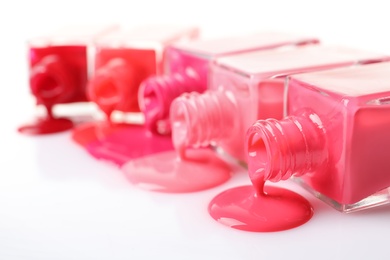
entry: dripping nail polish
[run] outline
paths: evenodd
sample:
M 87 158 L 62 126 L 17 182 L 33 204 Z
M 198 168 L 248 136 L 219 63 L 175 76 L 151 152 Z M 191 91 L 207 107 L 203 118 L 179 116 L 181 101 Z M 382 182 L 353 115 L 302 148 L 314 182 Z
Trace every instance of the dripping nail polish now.
M 209 90 L 202 94 L 196 93 L 187 93 L 174 100 L 171 106 L 172 138 L 175 147 L 185 146 L 194 148 L 215 145 L 221 148 L 226 152 L 241 161 L 246 162 L 246 155 L 244 147 L 246 130 L 258 119 L 274 118 L 278 119 L 282 118 L 283 112 L 284 83 L 286 76 L 296 73 L 313 71 L 352 65 L 359 63 L 369 63 L 383 60 L 386 56 L 341 47 L 314 45 L 293 48 L 283 48 L 266 51 L 258 51 L 216 58 L 211 65 L 209 79 Z
M 86 102 L 86 84 L 88 76 L 89 56 L 88 58 L 89 48 L 92 41 L 114 30 L 116 30 L 117 26 L 94 27 L 95 26 L 81 26 L 74 28 L 66 28 L 47 36 L 35 38 L 29 41 L 30 90 L 35 97 L 38 105 L 43 105 L 47 111 L 47 117 L 39 119 L 32 124 L 21 126 L 18 130 L 22 133 L 35 135 L 53 133 L 70 129 L 73 125 L 72 121 L 67 118 L 58 118 L 54 116 L 52 110 L 55 105 L 60 104 L 66 104 L 78 102 Z
M 380 63 L 291 76 L 287 83 L 286 117 L 281 120 L 270 119 L 257 121 L 248 131 L 247 138 L 249 159 L 248 164 L 250 172 L 264 171 L 264 181 L 268 180 L 274 182 L 295 176 L 295 179 L 316 196 L 338 210 L 344 212 L 350 212 L 380 205 L 390 203 L 390 162 L 388 157 L 390 144 L 390 73 L 390 62 Z
M 140 112 L 138 102 L 138 89 L 141 82 L 148 77 L 154 75 L 159 75 L 162 73 L 166 47 L 170 44 L 181 41 L 187 41 L 197 37 L 199 32 L 197 28 L 187 27 L 151 26 L 145 26 L 126 31 L 118 31 L 103 38 L 96 42 L 97 51 L 95 61 L 95 70 L 91 79 L 88 85 L 88 96 L 107 116 L 110 121 L 112 111 L 131 112 Z
M 142 26 L 129 31 L 118 31 L 96 41 L 97 52 L 95 62 L 95 70 L 87 88 L 88 97 L 104 112 L 107 120 L 94 122 L 83 125 L 74 129 L 72 139 L 82 146 L 95 158 L 112 162 L 119 166 L 132 159 L 155 153 L 173 149 L 170 137 L 152 135 L 144 126 L 140 125 L 142 117 L 138 103 L 138 89 L 142 80 L 153 75 L 161 75 L 166 55 L 166 47 L 176 42 L 183 42 L 192 40 L 198 36 L 199 30 L 194 27 L 170 26 Z M 113 112 L 122 116 L 118 121 Z M 131 119 L 126 121 L 126 117 Z
M 277 33 L 262 33 L 253 35 L 213 40 L 202 40 L 184 43 L 174 44 L 167 49 L 167 67 L 168 73 L 163 76 L 152 77 L 143 82 L 139 92 L 139 96 L 140 108 L 144 114 L 146 126 L 153 132 L 161 134 L 168 134 L 171 132 L 169 119 L 169 108 L 173 99 L 186 92 L 202 92 L 206 90 L 208 79 L 209 62 L 217 57 L 256 50 L 264 50 L 291 44 L 300 45 L 319 43 L 315 38 L 305 38 Z

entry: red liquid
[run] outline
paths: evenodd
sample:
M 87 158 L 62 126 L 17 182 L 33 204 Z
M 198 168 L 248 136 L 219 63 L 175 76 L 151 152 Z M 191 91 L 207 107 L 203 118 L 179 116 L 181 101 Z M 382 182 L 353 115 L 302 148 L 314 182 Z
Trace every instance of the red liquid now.
M 29 135 L 36 135 L 56 133 L 64 131 L 71 129 L 74 125 L 72 121 L 66 118 L 54 118 L 52 114 L 52 111 L 50 107 L 47 107 L 47 116 L 44 118 L 40 118 L 33 122 L 29 124 L 24 125 L 18 128 L 18 132 Z
M 72 128 L 74 124 L 71 120 L 64 118 L 45 118 L 41 119 L 37 119 L 34 123 L 24 125 L 18 128 L 18 132 L 29 135 L 38 135 L 45 134 L 56 133 L 68 130 Z
M 186 160 L 180 159 L 175 151 L 161 153 L 131 161 L 123 166 L 123 170 L 128 179 L 134 184 L 142 188 L 154 191 L 172 193 L 178 193 L 193 192 L 212 188 L 225 182 L 231 177 L 231 171 L 229 166 L 224 162 L 210 149 L 186 150 Z
M 53 47 L 33 48 L 30 49 L 30 87 L 32 94 L 37 98 L 37 104 L 42 104 L 46 107 L 48 114 L 46 118 L 38 119 L 33 123 L 21 126 L 18 131 L 25 134 L 36 135 L 54 133 L 63 131 L 73 128 L 73 123 L 69 119 L 63 118 L 54 118 L 52 114 L 52 107 L 57 104 L 86 101 L 85 89 L 87 78 L 87 56 L 86 46 L 51 46 Z

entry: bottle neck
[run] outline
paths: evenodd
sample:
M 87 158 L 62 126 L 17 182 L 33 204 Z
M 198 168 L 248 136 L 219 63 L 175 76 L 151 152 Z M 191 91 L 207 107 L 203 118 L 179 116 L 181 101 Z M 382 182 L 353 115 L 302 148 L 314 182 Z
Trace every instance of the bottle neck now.
M 307 173 L 311 173 L 325 166 L 328 158 L 327 142 L 324 128 L 320 119 L 316 114 L 306 112 L 299 116 L 289 116 L 282 120 L 269 119 L 257 121 L 253 126 L 248 129 L 246 140 L 248 159 L 248 163 L 249 173 L 252 181 L 261 179 L 263 181 L 269 180 L 275 182 L 288 179 L 292 176 L 300 176 Z
M 194 92 L 185 94 L 174 100 L 171 106 L 171 113 L 172 136 L 173 143 L 176 149 L 180 150 L 184 147 L 192 147 L 196 148 L 209 146 L 213 141 L 217 142 L 224 138 L 228 138 L 231 134 L 235 126 L 237 108 L 234 97 L 230 95 L 230 93 L 218 91 L 207 91 L 202 94 Z
M 30 75 L 30 85 L 32 93 L 37 99 L 39 104 L 43 104 L 47 107 L 51 107 L 56 104 L 69 101 L 73 96 L 76 91 L 75 82 L 72 69 L 67 66 L 57 55 L 49 55 L 33 66 Z
M 106 64 L 98 69 L 97 70 L 89 82 L 87 88 L 87 93 L 90 100 L 97 104 L 100 109 L 105 113 L 109 120 L 113 110 L 119 110 L 125 112 L 135 112 L 139 111 L 137 96 L 138 86 L 133 67 L 124 60 L 125 59 L 117 58 L 111 60 Z
M 144 114 L 146 127 L 153 132 L 161 134 L 167 134 L 171 132 L 169 118 L 170 105 L 174 99 L 184 93 L 191 92 L 202 92 L 206 89 L 201 82 L 199 75 L 193 70 L 187 70 L 182 73 L 175 73 L 168 75 L 151 77 L 143 82 L 140 88 L 138 99 L 140 103 L 140 109 Z

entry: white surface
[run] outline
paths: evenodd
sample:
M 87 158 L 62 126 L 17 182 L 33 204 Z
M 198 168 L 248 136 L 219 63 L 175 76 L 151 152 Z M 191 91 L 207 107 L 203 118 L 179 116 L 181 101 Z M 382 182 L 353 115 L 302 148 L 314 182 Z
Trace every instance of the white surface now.
M 295 190 L 306 196 L 314 204 L 315 214 L 311 221 L 296 229 L 275 233 L 248 233 L 230 229 L 217 223 L 208 216 L 206 209 L 211 198 L 226 188 L 249 183 L 245 172 L 236 175 L 226 184 L 207 191 L 184 195 L 152 193 L 137 189 L 129 184 L 121 173 L 111 165 L 95 161 L 81 149 L 70 141 L 69 133 L 33 138 L 19 135 L 15 130 L 18 125 L 32 117 L 34 101 L 29 97 L 27 82 L 25 40 L 39 32 L 52 30 L 64 25 L 91 22 L 119 22 L 132 25 L 156 22 L 198 24 L 204 27 L 206 36 L 226 35 L 230 32 L 243 32 L 263 30 L 275 30 L 315 35 L 330 43 L 337 43 L 374 51 L 390 52 L 390 40 L 387 30 L 390 20 L 386 1 L 311 1 L 307 0 L 287 1 L 173 1 L 116 1 L 14 1 L 0 2 L 0 31 L 2 35 L 0 45 L 0 74 L 2 94 L 0 98 L 0 166 L 0 259 L 8 260 L 33 259 L 78 259 L 259 259 L 388 259 L 388 235 L 390 231 L 390 206 L 348 215 L 341 214 L 294 186 Z

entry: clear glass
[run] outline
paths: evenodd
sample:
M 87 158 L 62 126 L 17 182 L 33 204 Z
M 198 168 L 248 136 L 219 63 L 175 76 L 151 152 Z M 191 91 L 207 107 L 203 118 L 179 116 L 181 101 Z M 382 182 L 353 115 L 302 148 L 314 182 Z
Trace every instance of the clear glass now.
M 258 51 L 226 56 L 216 59 L 211 66 L 209 78 L 209 90 L 202 95 L 195 94 L 185 95 L 175 100 L 171 107 L 171 117 L 173 129 L 172 136 L 175 146 L 187 146 L 194 147 L 215 145 L 242 162 L 246 162 L 245 139 L 246 130 L 258 119 L 274 118 L 281 119 L 283 115 L 284 87 L 285 77 L 295 73 L 306 72 L 353 65 L 359 63 L 367 63 L 385 59 L 384 55 L 377 54 L 346 48 L 330 46 L 311 45 L 300 47 L 286 47 L 265 51 Z
M 48 35 L 32 39 L 28 42 L 29 52 L 30 84 L 30 90 L 37 100 L 38 105 L 42 104 L 49 109 L 58 104 L 64 104 L 87 101 L 86 92 L 86 86 L 91 59 L 90 50 L 92 47 L 93 41 L 113 31 L 117 30 L 117 26 L 113 25 L 111 26 L 83 26 L 64 28 Z
M 325 130 L 326 136 L 327 162 L 326 166 L 297 178 L 301 183 L 318 197 L 342 212 L 348 212 L 389 203 L 390 171 L 390 162 L 388 157 L 390 144 L 390 102 L 390 63 L 381 63 L 352 68 L 293 76 L 288 82 L 287 115 L 299 115 L 303 109 L 309 109 L 320 118 L 322 126 Z
M 207 88 L 209 67 L 210 61 L 218 57 L 239 53 L 247 52 L 255 50 L 269 49 L 286 45 L 317 43 L 317 39 L 301 37 L 278 33 L 261 33 L 252 35 L 210 40 L 202 40 L 184 43 L 175 44 L 168 48 L 166 63 L 167 72 L 165 76 L 151 78 L 144 82 L 139 94 L 140 106 L 145 116 L 147 126 L 153 131 L 162 134 L 170 133 L 169 111 L 172 100 L 185 92 L 204 92 Z
M 141 82 L 152 75 L 160 75 L 163 70 L 164 59 L 166 56 L 165 52 L 168 45 L 177 42 L 182 42 L 192 40 L 198 36 L 198 29 L 190 27 L 156 26 L 138 27 L 128 31 L 118 31 L 99 39 L 96 44 L 95 68 L 91 79 L 88 85 L 88 95 L 91 100 L 96 103 L 101 110 L 111 119 L 111 113 L 115 111 L 135 113 L 140 112 L 138 101 L 138 92 Z

